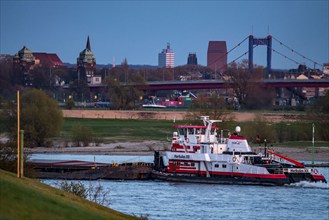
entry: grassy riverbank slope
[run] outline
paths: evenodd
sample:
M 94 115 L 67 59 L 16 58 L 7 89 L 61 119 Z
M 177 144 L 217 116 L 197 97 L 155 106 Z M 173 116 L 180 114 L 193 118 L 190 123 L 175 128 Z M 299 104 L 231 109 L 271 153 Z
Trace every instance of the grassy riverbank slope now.
M 82 219 L 108 219 L 123 220 L 136 219 L 138 218 L 121 213 L 81 198 L 61 190 L 50 187 L 37 181 L 26 178 L 17 178 L 15 174 L 4 171 L 0 169 L 0 219 Z

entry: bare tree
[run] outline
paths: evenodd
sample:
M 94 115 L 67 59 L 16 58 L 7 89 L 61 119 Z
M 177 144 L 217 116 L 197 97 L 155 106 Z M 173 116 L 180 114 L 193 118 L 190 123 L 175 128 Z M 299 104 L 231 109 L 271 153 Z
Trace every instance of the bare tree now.
M 253 72 L 251 73 L 248 68 L 248 60 L 244 60 L 240 63 L 232 63 L 224 74 L 223 78 L 227 81 L 227 85 L 232 88 L 233 93 L 238 102 L 241 107 L 245 107 L 249 109 L 267 108 L 272 106 L 272 102 L 275 96 L 275 92 L 274 89 L 265 87 L 261 85 L 261 81 L 265 70 L 263 67 L 259 66 L 253 69 Z
M 143 92 L 139 89 L 137 87 L 133 86 L 134 83 L 139 85 L 144 84 L 144 79 L 137 73 L 130 73 L 127 79 L 127 84 L 126 86 L 122 86 L 117 78 L 113 77 L 108 78 L 109 88 L 109 98 L 111 102 L 114 109 L 133 109 L 135 106 L 135 102 L 140 99 L 138 98 L 143 95 Z
M 226 72 L 225 71 L 223 75 L 224 81 L 225 79 L 228 84 L 228 86 L 232 88 L 234 95 L 238 102 L 240 106 L 245 106 L 248 93 L 248 88 L 249 84 L 250 76 L 247 65 L 248 64 L 246 60 L 243 60 L 241 64 L 235 63 L 235 62 L 230 64 Z

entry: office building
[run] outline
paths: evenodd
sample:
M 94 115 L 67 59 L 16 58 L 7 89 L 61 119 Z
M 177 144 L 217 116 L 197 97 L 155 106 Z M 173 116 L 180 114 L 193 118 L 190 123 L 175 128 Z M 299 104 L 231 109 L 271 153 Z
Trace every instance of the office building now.
M 162 51 L 158 56 L 158 66 L 161 68 L 165 67 L 166 68 L 173 68 L 174 66 L 174 53 L 172 49 L 170 47 L 170 43 L 167 43 L 167 48 L 162 50 Z
M 189 65 L 197 65 L 198 64 L 197 59 L 196 53 L 189 53 L 187 61 L 188 66 Z

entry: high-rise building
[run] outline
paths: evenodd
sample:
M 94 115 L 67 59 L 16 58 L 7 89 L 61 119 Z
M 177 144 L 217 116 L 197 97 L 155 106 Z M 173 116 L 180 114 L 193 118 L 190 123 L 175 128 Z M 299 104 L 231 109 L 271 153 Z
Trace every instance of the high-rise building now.
M 213 70 L 217 72 L 222 72 L 226 70 L 227 66 L 227 52 L 226 41 L 209 41 L 207 55 L 207 66 Z
M 174 53 L 172 49 L 170 47 L 170 43 L 167 43 L 167 48 L 162 50 L 162 51 L 158 56 L 158 65 L 161 69 L 162 67 L 169 68 L 173 68 L 174 66 Z
M 197 65 L 198 63 L 197 62 L 197 58 L 196 53 L 189 53 L 187 61 L 188 66 L 189 65 Z
M 77 59 L 77 65 L 78 77 L 79 81 L 80 79 L 82 80 L 86 79 L 88 83 L 91 83 L 95 73 L 96 73 L 96 58 L 95 58 L 93 53 L 91 50 L 89 36 L 88 37 L 86 47 L 83 51 L 81 51 L 78 58 Z

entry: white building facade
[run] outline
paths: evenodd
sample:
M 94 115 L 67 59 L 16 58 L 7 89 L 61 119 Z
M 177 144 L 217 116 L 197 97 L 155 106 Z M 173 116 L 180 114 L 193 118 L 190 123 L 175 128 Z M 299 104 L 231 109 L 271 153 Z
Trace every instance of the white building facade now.
M 323 66 L 323 73 L 325 74 L 329 74 L 329 63 L 324 63 Z
M 166 68 L 173 68 L 174 66 L 174 53 L 172 49 L 170 47 L 170 43 L 167 43 L 167 48 L 162 50 L 162 51 L 163 52 L 159 53 L 158 60 L 158 66 L 161 68 L 165 67 Z

